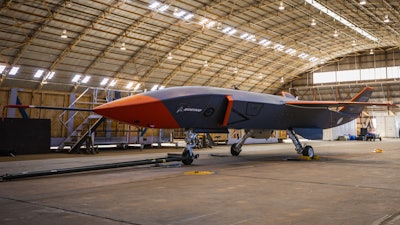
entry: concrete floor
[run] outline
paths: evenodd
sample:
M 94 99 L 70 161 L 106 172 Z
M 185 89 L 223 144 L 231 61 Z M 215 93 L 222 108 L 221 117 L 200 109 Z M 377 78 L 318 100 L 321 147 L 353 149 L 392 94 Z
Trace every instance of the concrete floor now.
M 389 225 L 400 224 L 400 139 L 385 139 L 381 142 L 311 142 L 320 160 L 306 161 L 292 160 L 297 158 L 292 144 L 246 145 L 239 157 L 230 157 L 229 146 L 223 146 L 197 151 L 201 157 L 190 166 L 183 166 L 175 162 L 166 164 L 160 167 L 144 166 L 133 168 L 125 168 L 5 182 L 0 182 L 0 225 L 17 224 L 59 224 L 246 224 L 307 224 L 336 225 L 340 224 L 363 225 Z M 46 159 L 29 160 L 30 157 L 0 158 L 0 174 L 35 170 L 52 169 L 166 156 L 164 152 L 175 152 L 180 150 L 170 149 L 145 152 L 132 150 L 112 154 L 105 152 L 95 155 L 68 155 Z M 216 173 L 208 175 L 186 175 L 186 171 L 211 171 Z M 377 148 L 383 149 L 384 153 L 372 153 Z

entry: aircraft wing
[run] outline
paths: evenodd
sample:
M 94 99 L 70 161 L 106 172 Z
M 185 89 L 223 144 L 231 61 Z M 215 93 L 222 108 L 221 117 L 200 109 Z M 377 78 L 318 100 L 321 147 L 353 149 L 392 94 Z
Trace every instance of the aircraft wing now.
M 285 104 L 288 105 L 303 107 L 307 107 L 312 108 L 317 107 L 315 108 L 321 107 L 325 108 L 334 107 L 355 106 L 396 106 L 395 104 L 387 102 L 349 102 L 329 101 L 289 101 Z

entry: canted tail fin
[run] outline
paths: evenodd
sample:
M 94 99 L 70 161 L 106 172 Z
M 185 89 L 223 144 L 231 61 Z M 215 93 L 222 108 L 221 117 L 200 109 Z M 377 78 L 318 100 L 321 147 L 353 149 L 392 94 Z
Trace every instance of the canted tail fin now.
M 370 97 L 371 97 L 373 89 L 372 87 L 366 87 L 359 93 L 350 100 L 350 102 L 368 102 Z M 340 109 L 340 112 L 352 114 L 357 114 L 361 113 L 364 109 L 365 105 L 355 105 L 349 104 Z

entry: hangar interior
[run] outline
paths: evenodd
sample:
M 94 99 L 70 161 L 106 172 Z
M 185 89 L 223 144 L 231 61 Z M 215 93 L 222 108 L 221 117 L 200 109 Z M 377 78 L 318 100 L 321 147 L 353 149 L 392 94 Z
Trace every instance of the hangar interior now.
M 3 117 L 20 118 L 51 119 L 51 145 L 61 148 L 74 142 L 72 136 L 82 136 L 83 126 L 98 126 L 95 142 L 99 144 L 132 143 L 138 144 L 168 142 L 175 138 L 183 138 L 183 130 L 169 130 L 143 129 L 111 121 L 101 121 L 101 118 L 86 112 L 66 112 L 42 109 L 13 109 L 3 107 L 10 104 L 35 105 L 84 108 L 89 109 L 112 100 L 148 91 L 177 86 L 212 86 L 279 95 L 281 91 L 287 91 L 303 100 L 321 100 L 344 101 L 350 99 L 366 86 L 375 88 L 371 101 L 400 103 L 400 57 L 399 2 L 382 0 L 366 1 L 316 1 L 312 0 L 250 1 L 223 0 L 219 1 L 193 0 L 189 1 L 169 0 L 164 1 L 102 0 L 89 1 L 77 0 L 57 0 L 25 1 L 5 0 L 0 4 L 0 104 L 3 109 Z M 373 127 L 384 137 L 399 137 L 399 108 L 367 107 L 351 131 L 358 132 L 360 128 Z M 346 129 L 338 135 L 348 134 Z M 337 135 L 328 138 L 337 140 Z
M 122 97 L 165 93 L 173 87 L 192 86 L 225 88 L 230 92 L 237 88 L 252 96 L 266 96 L 258 93 L 281 95 L 282 90 L 307 101 L 348 101 L 367 87 L 374 87 L 370 101 L 400 103 L 400 1 L 395 0 L 15 0 L 1 0 L 0 6 L 0 106 L 3 115 L 0 124 L 0 225 L 11 225 L 97 224 L 118 225 L 210 224 L 219 225 L 269 224 L 278 225 L 381 225 L 400 224 L 400 194 L 399 107 L 367 106 L 359 118 L 340 127 L 324 130 L 324 140 L 302 142 L 309 157 L 294 151 L 291 142 L 245 145 L 241 154 L 230 146 L 220 145 L 196 150 L 201 156 L 192 163 L 184 163 L 182 149 L 170 148 L 156 148 L 143 151 L 109 150 L 96 154 L 48 154 L 51 145 L 55 151 L 73 151 L 74 147 L 95 153 L 94 145 L 110 145 L 126 148 L 128 143 L 138 147 L 149 144 L 174 146 L 184 135 L 183 129 L 145 129 L 105 119 L 88 112 L 95 107 Z M 365 131 L 373 131 L 385 138 L 381 141 L 330 141 L 340 138 L 348 139 Z M 243 129 L 227 134 L 210 134 L 212 140 L 219 143 L 243 135 Z M 280 131 L 275 133 L 275 140 L 286 138 L 287 133 Z M 9 143 L 27 153 L 14 152 L 4 143 Z M 310 156 L 310 145 L 317 149 L 318 155 Z M 95 135 L 83 127 L 96 128 Z M 66 112 L 50 108 L 69 108 Z M 189 155 L 186 162 L 194 159 Z

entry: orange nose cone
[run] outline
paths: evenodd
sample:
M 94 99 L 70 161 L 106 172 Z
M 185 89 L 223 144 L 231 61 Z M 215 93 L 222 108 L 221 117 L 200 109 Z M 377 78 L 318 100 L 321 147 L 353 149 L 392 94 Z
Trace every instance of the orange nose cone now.
M 117 120 L 126 123 L 134 125 L 143 127 L 162 128 L 178 128 L 180 127 L 168 110 L 161 101 L 155 98 L 144 95 L 136 95 L 134 96 L 126 97 L 100 106 L 95 108 L 94 112 L 107 118 Z

